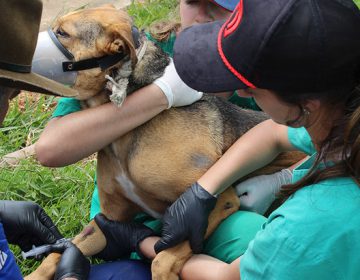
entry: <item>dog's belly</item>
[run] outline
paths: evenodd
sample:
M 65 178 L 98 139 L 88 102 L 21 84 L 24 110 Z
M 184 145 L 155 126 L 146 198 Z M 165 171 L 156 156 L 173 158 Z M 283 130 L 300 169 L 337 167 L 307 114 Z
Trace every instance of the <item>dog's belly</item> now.
M 115 178 L 123 193 L 126 197 L 140 207 L 148 214 L 153 217 L 158 219 L 162 217 L 162 213 L 157 212 L 151 209 L 144 201 L 139 195 L 137 195 L 135 190 L 136 186 L 132 180 L 127 176 L 126 172 L 122 171 L 120 171 L 116 176 Z

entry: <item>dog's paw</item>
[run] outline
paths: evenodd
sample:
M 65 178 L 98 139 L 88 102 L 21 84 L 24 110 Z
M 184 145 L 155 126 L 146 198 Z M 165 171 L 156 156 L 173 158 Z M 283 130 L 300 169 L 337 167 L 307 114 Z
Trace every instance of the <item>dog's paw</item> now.
M 152 263 L 151 269 L 152 271 L 152 280 L 175 280 L 179 279 L 179 274 L 185 263 L 192 255 L 192 252 L 188 241 L 186 241 L 181 243 L 174 247 L 165 250 L 160 252 L 155 258 Z
M 174 273 L 172 270 L 173 263 L 170 263 L 168 258 L 165 262 L 164 262 L 163 258 L 155 258 L 155 259 L 152 263 L 151 269 L 152 271 L 152 280 L 179 280 L 180 278 L 178 274 L 179 273 Z

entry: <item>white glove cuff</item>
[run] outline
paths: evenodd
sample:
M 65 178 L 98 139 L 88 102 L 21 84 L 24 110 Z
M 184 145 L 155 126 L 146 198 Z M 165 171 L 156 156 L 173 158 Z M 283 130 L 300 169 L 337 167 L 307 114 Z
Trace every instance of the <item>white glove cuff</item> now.
M 279 178 L 280 182 L 279 182 L 281 186 L 284 185 L 291 184 L 292 182 L 293 174 L 291 170 L 289 169 L 282 169 L 279 173 Z
M 167 109 L 171 108 L 171 105 L 172 107 L 174 101 L 174 97 L 172 91 L 172 90 L 169 84 L 160 79 L 156 79 L 153 83 L 157 85 L 162 91 L 166 97 L 168 101 L 168 105 Z

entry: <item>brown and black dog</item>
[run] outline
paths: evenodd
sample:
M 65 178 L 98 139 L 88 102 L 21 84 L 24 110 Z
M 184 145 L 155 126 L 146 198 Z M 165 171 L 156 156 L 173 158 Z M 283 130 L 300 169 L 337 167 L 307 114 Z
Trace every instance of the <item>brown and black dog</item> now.
M 173 202 L 194 182 L 206 172 L 239 137 L 249 129 L 267 118 L 265 114 L 239 108 L 217 97 L 207 96 L 192 105 L 166 110 L 151 120 L 121 137 L 104 149 L 98 152 L 97 170 L 99 191 L 102 212 L 110 219 L 118 221 L 130 221 L 137 212 L 145 212 L 156 218 L 160 218 L 168 206 Z M 131 20 L 126 13 L 109 6 L 104 6 L 71 13 L 60 18 L 55 22 L 52 28 L 55 34 L 63 34 L 57 38 L 66 49 L 72 53 L 76 61 L 120 53 L 127 54 L 126 58 L 103 72 L 98 68 L 79 72 L 74 88 L 78 90 L 84 107 L 94 107 L 110 100 L 106 86 L 108 82 L 104 75 L 110 75 L 118 85 L 124 83 L 125 89 L 114 89 L 111 98 L 116 101 L 124 97 L 115 96 L 117 91 L 129 93 L 135 89 L 150 83 L 162 74 L 169 60 L 165 54 L 151 42 L 143 43 L 147 47 L 138 47 L 145 52 L 140 56 L 135 47 L 131 30 L 132 26 Z M 177 279 L 184 262 L 192 255 L 188 241 L 173 248 L 162 252 L 153 261 L 152 269 L 153 279 Z M 85 255 L 91 256 L 105 248 L 106 239 L 93 221 L 89 227 L 76 237 L 73 241 Z M 207 235 L 214 230 L 220 221 L 238 209 L 240 203 L 232 187 L 219 197 L 215 210 L 210 215 Z M 51 254 L 27 279 L 52 279 L 59 258 L 59 254 Z M 300 159 L 298 155 L 288 154 L 277 160 L 257 174 L 271 173 L 291 165 Z M 130 74 L 122 74 L 130 68 Z

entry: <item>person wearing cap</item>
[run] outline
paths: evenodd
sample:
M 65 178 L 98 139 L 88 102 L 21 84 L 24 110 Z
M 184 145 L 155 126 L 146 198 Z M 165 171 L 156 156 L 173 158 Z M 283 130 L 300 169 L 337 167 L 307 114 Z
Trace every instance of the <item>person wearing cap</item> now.
M 360 244 L 358 240 L 360 233 L 360 216 L 356 214 L 360 206 L 360 11 L 352 0 L 241 0 L 229 20 L 194 26 L 182 32 L 175 43 L 174 58 L 176 69 L 181 78 L 193 88 L 203 91 L 213 90 L 219 92 L 244 88 L 243 97 L 253 97 L 257 103 L 271 118 L 250 130 L 233 145 L 216 164 L 184 193 L 165 213 L 162 237 L 154 246 L 158 252 L 188 238 L 195 254 L 200 251 L 209 213 L 215 204 L 217 194 L 239 178 L 268 163 L 282 151 L 301 150 L 311 157 L 294 170 L 293 183 L 282 187 L 281 194 L 285 201 L 279 208 L 274 211 L 249 245 L 244 255 L 229 264 L 204 255 L 196 255 L 187 262 L 181 272 L 181 279 L 358 279 L 360 274 Z M 196 233 L 192 232 L 192 224 L 198 224 Z M 202 53 L 193 53 L 191 49 L 202 49 Z
M 3 42 L 0 46 L 0 85 L 7 88 L 23 89 L 41 93 L 68 96 L 76 96 L 77 92 L 62 85 L 31 72 L 31 63 L 36 44 L 42 12 L 42 2 L 38 0 L 0 0 L 0 37 Z M 22 201 L 10 201 L 0 200 L 0 279 L 23 279 L 19 268 L 16 264 L 15 259 L 6 242 L 17 245 L 24 251 L 30 250 L 32 245 L 52 244 L 63 237 L 50 218 L 37 203 Z M 86 279 L 90 268 L 89 262 L 75 246 L 70 243 L 64 243 L 55 250 L 63 253 L 54 279 Z M 11 95 L 11 90 L 1 90 L 0 107 L 1 124 L 8 108 L 8 99 Z

